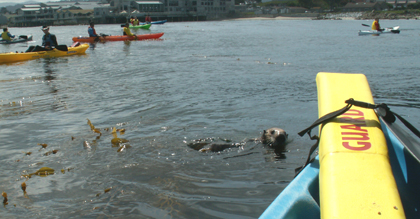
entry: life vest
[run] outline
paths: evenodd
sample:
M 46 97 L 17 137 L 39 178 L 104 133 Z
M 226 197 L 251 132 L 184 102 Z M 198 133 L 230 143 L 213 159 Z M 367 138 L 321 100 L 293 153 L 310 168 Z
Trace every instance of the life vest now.
M 378 22 L 375 20 L 374 22 L 373 20 L 372 26 L 372 30 L 380 30 L 380 26 Z
M 54 41 L 52 39 L 52 34 L 47 34 L 49 35 L 44 35 L 42 39 L 43 41 L 42 45 L 45 47 L 47 46 L 51 47 L 55 47 L 56 46 Z
M 135 26 L 139 25 L 139 20 L 137 19 L 135 19 L 132 24 Z
M 96 37 L 97 35 L 95 29 L 89 26 L 88 29 L 89 38 L 90 37 Z
M 7 34 L 10 32 L 3 32 L 1 36 L 3 40 L 9 40 L 10 42 L 11 39 L 9 35 Z
M 123 31 L 124 30 L 123 36 L 124 35 L 133 36 L 133 35 L 128 27 L 124 27 Z

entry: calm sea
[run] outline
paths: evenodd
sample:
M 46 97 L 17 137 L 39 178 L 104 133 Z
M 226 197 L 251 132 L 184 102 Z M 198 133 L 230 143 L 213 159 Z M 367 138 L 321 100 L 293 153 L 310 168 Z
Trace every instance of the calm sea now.
M 420 54 L 420 20 L 381 20 L 382 27 L 400 25 L 401 33 L 378 36 L 358 36 L 356 31 L 369 29 L 361 23 L 369 24 L 373 21 L 257 20 L 234 21 L 169 23 L 152 26 L 150 31 L 138 30 L 137 33 L 164 32 L 162 40 L 150 41 L 97 43 L 87 50 L 86 55 L 60 58 L 35 60 L 0 66 L 0 191 L 8 194 L 8 204 L 0 209 L 0 217 L 19 218 L 213 218 L 257 218 L 293 178 L 295 168 L 303 164 L 312 143 L 306 136 L 302 138 L 296 134 L 317 119 L 317 92 L 315 77 L 318 72 L 364 73 L 368 78 L 375 101 L 389 104 L 392 110 L 402 115 L 416 126 L 420 128 Z M 283 157 L 276 156 L 272 150 L 248 139 L 260 137 L 263 130 L 271 127 L 281 127 L 289 133 L 290 142 Z M 246 142 L 244 146 L 219 153 L 201 153 L 190 148 L 187 144 L 199 139 L 218 142 Z M 40 44 L 42 33 L 39 27 L 9 29 L 13 35 L 32 34 L 36 42 L 26 44 L 0 45 L 0 52 L 23 51 L 30 45 Z M 50 31 L 57 36 L 59 44 L 71 45 L 73 36 L 87 35 L 87 26 L 51 27 Z M 113 25 L 96 25 L 96 32 L 114 35 L 123 33 L 119 24 Z M 115 147 L 110 141 L 115 138 L 110 131 L 113 127 L 126 130 L 117 137 L 129 141 L 124 148 Z M 34 175 L 27 180 L 22 176 L 37 172 L 43 167 L 53 168 L 55 174 L 42 177 Z M 102 133 L 92 132 L 87 119 Z M 20 186 L 24 181 L 27 187 L 25 195 Z M 45 149 L 40 144 L 48 144 Z

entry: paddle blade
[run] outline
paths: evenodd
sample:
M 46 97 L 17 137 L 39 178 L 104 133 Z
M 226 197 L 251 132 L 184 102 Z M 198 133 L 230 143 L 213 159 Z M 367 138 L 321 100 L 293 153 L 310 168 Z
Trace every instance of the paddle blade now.
M 121 27 L 125 27 L 125 24 L 121 24 Z
M 370 25 L 364 24 L 361 25 L 363 26 L 370 27 Z
M 58 45 L 55 47 L 57 50 L 64 51 L 68 51 L 68 49 L 67 45 Z

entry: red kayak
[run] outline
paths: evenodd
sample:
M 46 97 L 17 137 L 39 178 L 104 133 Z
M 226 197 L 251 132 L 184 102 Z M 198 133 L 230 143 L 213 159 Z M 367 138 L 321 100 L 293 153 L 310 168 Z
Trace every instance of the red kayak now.
M 71 39 L 75 42 L 91 42 L 91 43 L 95 42 L 116 41 L 136 40 L 134 36 L 128 36 L 124 35 L 122 36 L 109 36 L 89 37 L 74 37 Z M 157 39 L 164 35 L 164 33 L 151 33 L 153 34 L 149 34 L 137 35 L 137 40 L 144 40 L 153 39 Z

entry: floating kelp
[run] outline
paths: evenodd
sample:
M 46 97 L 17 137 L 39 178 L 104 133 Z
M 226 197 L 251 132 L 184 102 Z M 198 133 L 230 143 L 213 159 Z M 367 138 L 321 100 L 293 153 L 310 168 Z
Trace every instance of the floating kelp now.
M 6 192 L 2 192 L 2 195 L 4 199 L 3 202 L 4 205 L 7 205 L 8 203 L 7 193 Z
M 121 136 L 122 135 L 124 134 L 126 130 L 124 129 L 116 129 L 116 132 L 120 132 Z
M 32 173 L 28 175 L 22 175 L 27 178 L 31 178 L 33 175 L 37 175 L 43 177 L 45 177 L 49 175 L 53 175 L 54 173 L 54 169 L 47 167 L 43 167 L 41 168 L 37 171 L 34 173 Z
M 71 172 L 69 171 L 75 168 L 68 168 L 65 170 L 66 169 L 61 169 L 62 174 L 64 174 L 67 170 L 67 172 Z
M 44 143 L 39 143 L 38 144 L 38 145 L 43 146 L 41 147 L 45 149 L 48 145 Z
M 173 216 L 174 213 L 179 214 L 181 213 L 180 209 L 185 208 L 185 206 L 179 202 L 175 195 L 178 192 L 179 188 L 177 184 L 177 181 L 173 178 L 161 178 L 160 177 L 153 179 L 153 182 L 148 183 L 152 183 L 157 186 L 161 187 L 165 190 L 168 190 L 165 192 L 160 193 L 156 196 L 160 199 L 156 202 L 158 203 L 152 204 L 156 207 L 167 212 L 166 215 L 172 216 L 170 217 L 173 218 L 178 218 Z
M 105 189 L 104 192 L 105 193 L 109 192 L 112 188 L 112 187 Z M 97 197 L 101 195 L 101 193 L 97 193 L 96 196 Z
M 100 129 L 96 128 L 95 127 L 88 118 L 87 120 L 89 121 L 87 123 L 90 127 L 93 132 L 98 133 L 101 135 L 102 133 L 101 134 Z
M 27 196 L 26 188 L 27 186 L 25 182 L 24 181 L 21 185 L 21 189 L 23 190 L 24 197 L 29 199 L 28 194 Z
M 44 156 L 47 156 L 51 154 L 55 154 L 59 151 L 57 150 L 51 150 L 53 151 L 49 151 L 44 154 Z
M 24 152 L 26 156 L 28 156 L 32 154 L 32 152 Z
M 26 194 L 26 184 L 24 181 L 21 185 L 21 187 L 24 193 L 25 192 Z
M 115 126 L 112 131 L 112 134 L 114 138 L 111 140 L 112 146 L 113 147 L 119 147 L 120 145 L 120 143 L 125 143 L 129 142 L 128 140 L 120 138 L 118 138 L 117 132 Z

